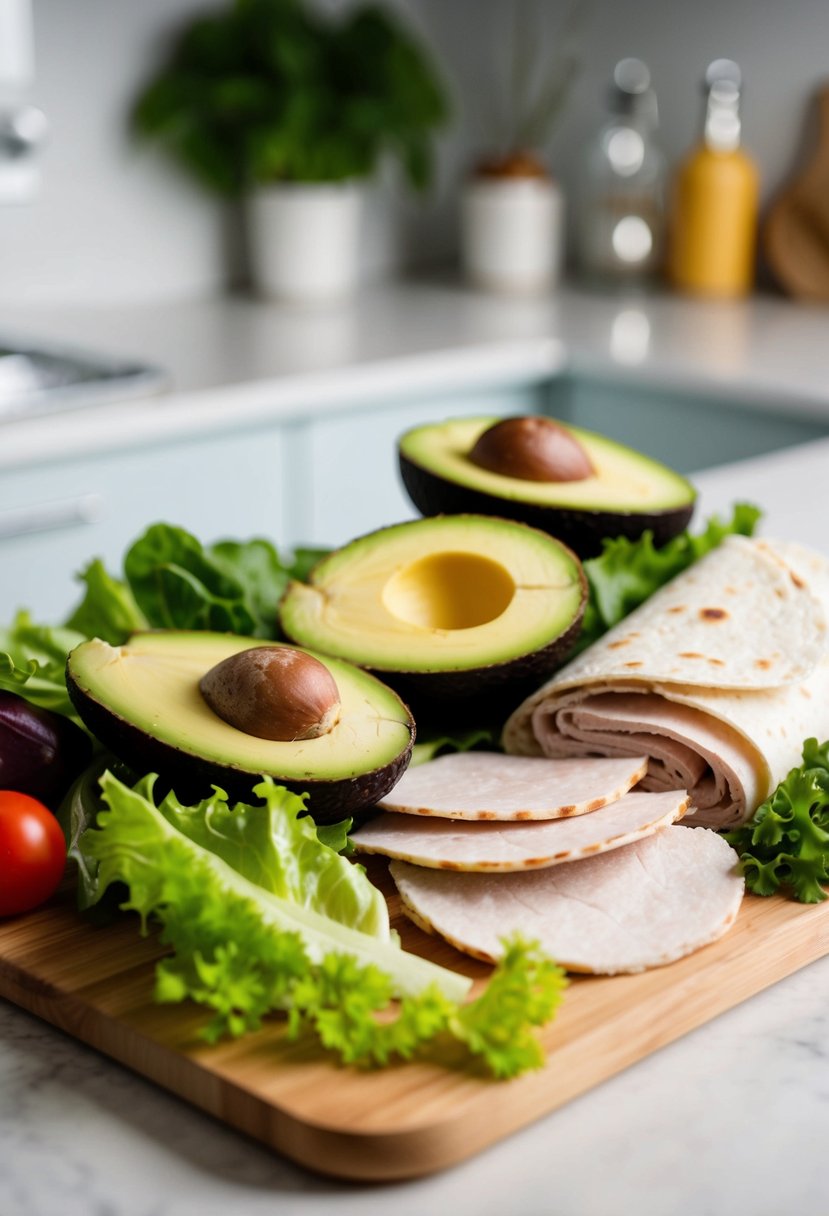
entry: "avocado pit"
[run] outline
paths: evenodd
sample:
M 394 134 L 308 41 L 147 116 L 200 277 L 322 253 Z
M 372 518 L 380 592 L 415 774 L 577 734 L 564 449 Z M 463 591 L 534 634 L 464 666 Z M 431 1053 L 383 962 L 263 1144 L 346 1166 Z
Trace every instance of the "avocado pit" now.
M 253 737 L 280 742 L 291 742 L 318 738 L 330 732 L 339 719 L 341 704 L 337 684 L 326 666 L 313 656 L 287 646 L 262 646 L 239 651 L 215 665 L 198 681 L 202 697 L 212 711 L 226 723 Z
M 526 416 L 501 420 L 483 431 L 468 454 L 468 459 L 477 466 L 500 475 L 534 482 L 570 482 L 583 480 L 595 475 L 595 470 L 585 450 L 574 435 L 551 419 L 537 416 Z

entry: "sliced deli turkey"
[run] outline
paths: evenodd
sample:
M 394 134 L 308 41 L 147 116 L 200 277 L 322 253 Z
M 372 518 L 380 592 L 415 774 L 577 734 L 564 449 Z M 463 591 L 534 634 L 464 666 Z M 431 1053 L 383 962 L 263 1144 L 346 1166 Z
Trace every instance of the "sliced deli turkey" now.
M 829 614 L 829 563 L 820 555 L 796 545 L 732 537 L 662 589 L 559 672 L 515 711 L 505 726 L 504 747 L 510 753 L 556 757 L 648 755 L 648 772 L 639 789 L 658 791 L 685 787 L 691 795 L 692 809 L 683 822 L 721 828 L 742 824 L 793 766 L 799 765 L 803 740 L 810 736 L 829 737 L 829 660 L 827 656 L 827 618 Z

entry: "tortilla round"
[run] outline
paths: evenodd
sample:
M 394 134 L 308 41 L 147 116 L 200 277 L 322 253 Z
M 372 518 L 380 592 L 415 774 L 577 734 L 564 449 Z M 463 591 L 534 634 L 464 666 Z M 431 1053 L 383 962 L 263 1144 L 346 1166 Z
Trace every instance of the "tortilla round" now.
M 672 826 L 625 847 L 588 859 L 547 869 L 508 874 L 458 874 L 392 861 L 390 868 L 406 914 L 422 928 L 442 936 L 458 949 L 484 961 L 496 961 L 503 951 L 504 940 L 515 934 L 539 942 L 542 949 L 570 971 L 598 974 L 634 973 L 668 964 L 720 938 L 735 921 L 744 891 L 744 880 L 738 872 L 736 855 L 722 837 L 709 830 Z

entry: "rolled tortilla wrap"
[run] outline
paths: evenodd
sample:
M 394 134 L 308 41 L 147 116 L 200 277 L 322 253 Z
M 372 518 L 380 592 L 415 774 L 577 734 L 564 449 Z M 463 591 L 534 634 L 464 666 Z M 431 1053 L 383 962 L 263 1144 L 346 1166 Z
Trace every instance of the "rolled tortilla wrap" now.
M 721 828 L 743 823 L 800 758 L 804 738 L 829 735 L 829 668 L 826 620 L 829 613 L 829 564 L 822 556 L 798 546 L 732 537 L 666 586 L 563 669 L 516 710 L 505 726 L 504 747 L 510 753 L 556 757 L 649 755 L 648 773 L 639 788 L 655 791 L 687 787 L 694 809 L 683 822 Z

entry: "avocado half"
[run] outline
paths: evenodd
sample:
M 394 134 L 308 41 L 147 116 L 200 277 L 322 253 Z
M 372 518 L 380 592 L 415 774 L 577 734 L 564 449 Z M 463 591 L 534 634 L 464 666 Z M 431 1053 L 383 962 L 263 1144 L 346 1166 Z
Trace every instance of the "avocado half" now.
M 307 583 L 291 583 L 279 607 L 281 625 L 286 636 L 314 650 L 361 665 L 395 687 L 419 715 L 425 708 L 431 720 L 444 717 L 451 721 L 463 701 L 480 717 L 485 710 L 506 713 L 521 693 L 536 685 L 566 657 L 578 634 L 588 592 L 580 560 L 560 542 L 542 532 L 512 521 L 477 515 L 459 515 L 423 519 L 387 527 L 349 543 L 316 564 Z
M 624 536 L 634 540 L 649 528 L 659 546 L 688 527 L 697 492 L 687 479 L 654 459 L 596 433 L 557 423 L 580 442 L 594 468 L 594 475 L 575 481 L 539 481 L 501 475 L 474 464 L 468 457 L 481 435 L 499 421 L 495 416 L 451 420 L 412 428 L 399 439 L 398 449 L 401 477 L 413 504 L 424 515 L 477 512 L 515 519 L 553 534 L 584 558 L 600 553 L 604 537 Z
M 214 783 L 242 801 L 264 774 L 295 792 L 309 794 L 308 809 L 318 822 L 333 822 L 371 806 L 394 786 L 409 763 L 415 728 L 410 712 L 395 693 L 359 667 L 310 652 L 327 667 L 336 682 L 341 702 L 340 719 L 326 735 L 301 741 L 277 742 L 252 736 L 226 723 L 209 708 L 199 691 L 199 681 L 213 666 L 242 650 L 264 645 L 261 640 L 206 632 L 162 631 L 135 634 L 126 645 L 115 647 L 97 639 L 80 644 L 69 654 L 66 683 L 72 700 L 85 724 L 102 743 L 138 772 L 158 771 L 182 797 L 204 797 Z

